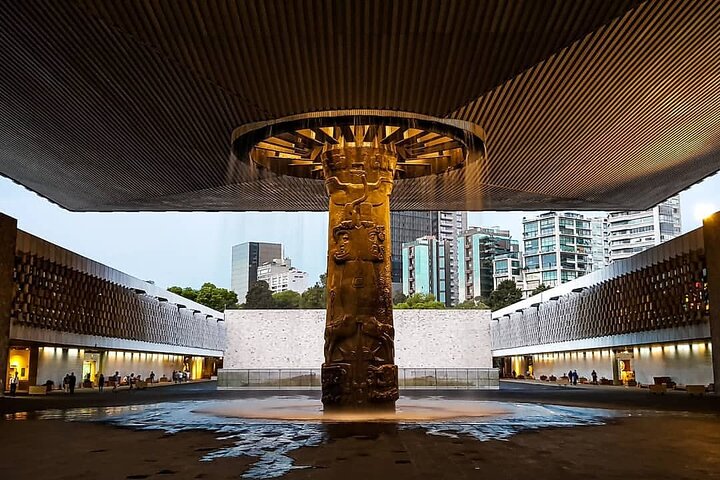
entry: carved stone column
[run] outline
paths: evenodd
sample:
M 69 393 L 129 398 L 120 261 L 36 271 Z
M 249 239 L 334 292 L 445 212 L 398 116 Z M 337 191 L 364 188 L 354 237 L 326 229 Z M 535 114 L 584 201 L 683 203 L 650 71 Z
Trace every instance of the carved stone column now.
M 394 333 L 392 311 L 390 216 L 389 198 L 396 178 L 406 191 L 433 191 L 443 175 L 454 175 L 467 166 L 473 166 L 481 182 L 483 172 L 476 166 L 485 156 L 485 134 L 479 126 L 465 121 L 436 118 L 404 112 L 375 110 L 345 110 L 307 113 L 240 126 L 233 133 L 233 152 L 237 159 L 248 163 L 255 174 L 300 177 L 303 181 L 292 185 L 317 188 L 323 181 L 329 197 L 328 288 L 324 356 L 322 368 L 322 400 L 325 408 L 370 408 L 393 409 L 398 396 L 398 371 L 394 361 Z M 303 190 L 297 190 L 299 200 Z
M 324 363 L 322 367 L 323 402 L 326 407 L 393 408 L 398 396 L 397 367 L 394 363 L 394 334 L 392 312 L 391 245 L 389 233 L 390 215 L 389 199 L 397 162 L 395 155 L 380 148 L 346 147 L 325 151 L 322 159 L 326 189 L 330 196 L 327 280 L 328 290 L 326 318 Z

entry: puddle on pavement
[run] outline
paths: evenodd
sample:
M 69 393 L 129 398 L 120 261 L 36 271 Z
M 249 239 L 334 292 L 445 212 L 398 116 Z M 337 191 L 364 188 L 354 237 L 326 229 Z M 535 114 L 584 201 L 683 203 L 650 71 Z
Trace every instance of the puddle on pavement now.
M 522 431 L 553 427 L 568 427 L 603 424 L 617 413 L 610 410 L 549 405 L 500 402 L 447 400 L 442 397 L 430 397 L 422 399 L 400 398 L 396 414 L 324 415 L 317 399 L 301 396 L 269 397 L 268 398 L 221 401 L 190 401 L 116 407 L 101 407 L 16 413 L 4 416 L 8 420 L 24 420 L 28 419 L 100 422 L 131 429 L 162 431 L 169 434 L 195 430 L 211 431 L 221 440 L 232 441 L 232 446 L 210 449 L 200 461 L 209 461 L 222 457 L 250 456 L 259 458 L 242 476 L 250 479 L 279 477 L 294 469 L 312 467 L 295 464 L 289 453 L 303 447 L 315 447 L 338 437 L 372 438 L 382 433 L 391 434 L 400 430 L 421 429 L 430 435 L 453 437 L 471 437 L 481 441 L 506 439 Z

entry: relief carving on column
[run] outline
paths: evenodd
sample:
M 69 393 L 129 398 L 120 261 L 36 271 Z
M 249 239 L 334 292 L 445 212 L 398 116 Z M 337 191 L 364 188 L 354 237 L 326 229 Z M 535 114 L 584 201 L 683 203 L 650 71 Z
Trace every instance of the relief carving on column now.
M 368 402 L 393 402 L 398 398 L 397 381 L 397 368 L 394 364 L 394 330 L 392 323 L 391 285 L 386 225 L 388 214 L 388 196 L 392 187 L 392 172 L 382 168 L 383 164 L 381 155 L 379 160 L 370 162 L 370 171 L 358 168 L 358 161 L 351 165 L 355 168 L 344 169 L 350 162 L 344 157 L 334 159 L 328 167 L 344 177 L 345 181 L 333 175 L 325 181 L 331 200 L 331 219 L 328 279 L 329 298 L 325 334 L 325 363 L 323 367 L 323 402 L 327 405 L 345 405 L 368 406 Z M 368 182 L 368 174 L 378 176 L 374 182 Z

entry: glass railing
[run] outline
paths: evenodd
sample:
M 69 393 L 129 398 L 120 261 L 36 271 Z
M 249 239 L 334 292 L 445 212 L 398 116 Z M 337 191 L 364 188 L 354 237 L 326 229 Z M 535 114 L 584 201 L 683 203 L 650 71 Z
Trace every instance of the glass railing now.
M 463 369 L 441 368 L 398 368 L 398 380 L 400 389 L 499 389 L 499 374 L 497 368 L 469 368 Z M 218 374 L 218 389 L 321 389 L 321 369 L 219 369 Z

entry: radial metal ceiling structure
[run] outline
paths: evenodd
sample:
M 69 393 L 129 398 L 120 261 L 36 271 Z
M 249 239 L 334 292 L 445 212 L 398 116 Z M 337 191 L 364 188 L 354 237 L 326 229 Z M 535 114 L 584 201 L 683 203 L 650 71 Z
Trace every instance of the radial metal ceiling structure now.
M 388 1 L 265 0 L 188 2 L 70 0 L 65 2 L 0 0 L 0 173 L 68 209 L 77 211 L 188 210 L 327 210 L 323 180 L 265 169 L 232 153 L 233 131 L 291 116 L 355 109 L 399 112 L 479 125 L 486 133 L 487 159 L 415 178 L 397 179 L 391 205 L 398 210 L 644 209 L 720 170 L 720 2 L 703 0 L 643 1 L 456 0 Z

